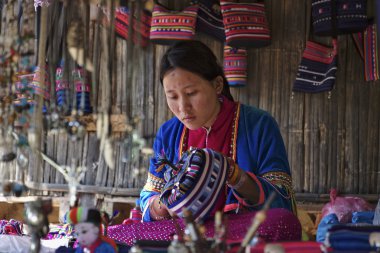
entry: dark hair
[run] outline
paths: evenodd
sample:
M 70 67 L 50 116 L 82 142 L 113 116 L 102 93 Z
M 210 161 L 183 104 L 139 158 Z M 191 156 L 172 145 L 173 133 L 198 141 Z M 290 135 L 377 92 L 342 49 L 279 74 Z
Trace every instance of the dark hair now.
M 214 80 L 217 76 L 221 76 L 223 79 L 223 87 L 222 94 L 232 101 L 234 100 L 230 92 L 229 86 L 222 67 L 218 62 L 216 57 L 210 48 L 203 43 L 199 41 L 191 40 L 193 41 L 181 41 L 176 43 L 168 49 L 163 57 L 162 56 L 160 67 L 160 79 L 161 85 L 163 82 L 163 78 L 166 73 L 170 70 L 178 67 L 199 75 L 203 78 L 209 81 Z

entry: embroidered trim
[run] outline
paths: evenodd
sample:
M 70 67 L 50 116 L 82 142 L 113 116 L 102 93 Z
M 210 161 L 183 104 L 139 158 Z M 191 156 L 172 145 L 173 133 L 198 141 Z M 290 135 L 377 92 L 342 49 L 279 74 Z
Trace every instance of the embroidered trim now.
M 284 196 L 278 191 L 276 187 L 274 187 L 278 193 L 287 199 L 290 199 L 291 201 L 293 212 L 296 216 L 297 214 L 297 208 L 296 204 L 295 195 L 292 184 L 292 180 L 290 175 L 284 172 L 270 172 L 263 174 L 261 177 L 266 180 L 274 186 L 283 187 L 284 187 L 286 191 L 288 194 L 288 196 Z
M 149 172 L 148 174 L 147 181 L 144 187 L 144 190 L 150 191 L 161 192 L 161 189 L 163 189 L 165 185 L 165 180 L 156 176 Z
M 231 156 L 231 157 L 236 163 L 236 157 L 237 151 L 236 153 L 237 147 L 237 141 L 238 129 L 240 114 L 240 104 L 238 101 L 236 104 L 237 107 L 235 111 L 232 128 L 233 128 L 232 134 L 231 147 L 230 151 L 232 155 Z
M 179 160 L 182 156 L 184 151 L 185 152 L 187 149 L 188 130 L 186 126 L 184 126 L 183 129 L 181 136 L 180 142 L 179 145 Z
M 288 174 L 284 172 L 270 172 L 263 174 L 261 177 L 268 180 L 272 185 L 275 185 L 280 187 L 284 186 L 287 190 L 288 192 L 292 191 L 292 180 L 289 174 Z

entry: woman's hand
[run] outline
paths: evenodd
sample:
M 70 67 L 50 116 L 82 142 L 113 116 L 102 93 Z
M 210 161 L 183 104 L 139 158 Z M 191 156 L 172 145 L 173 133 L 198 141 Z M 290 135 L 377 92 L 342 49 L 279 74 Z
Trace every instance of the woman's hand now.
M 227 185 L 242 195 L 245 199 L 250 201 L 252 203 L 257 203 L 259 199 L 259 188 L 255 181 L 250 178 L 245 171 L 240 168 L 239 167 L 231 158 L 228 158 L 229 164 L 229 168 L 227 181 Z
M 169 210 L 166 205 L 161 202 L 159 196 L 157 195 L 152 197 L 153 199 L 153 200 L 150 205 L 150 215 L 152 219 L 157 221 L 170 219 L 172 215 L 171 215 Z

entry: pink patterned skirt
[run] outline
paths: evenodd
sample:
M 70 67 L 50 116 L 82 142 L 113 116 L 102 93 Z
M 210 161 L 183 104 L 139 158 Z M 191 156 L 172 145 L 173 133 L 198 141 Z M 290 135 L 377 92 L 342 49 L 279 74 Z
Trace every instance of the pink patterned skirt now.
M 164 221 L 160 221 L 110 226 L 108 229 L 108 236 L 113 239 L 132 245 L 135 240 L 171 241 L 174 234 L 178 233 L 179 229 L 182 233 L 184 230 L 184 223 L 181 219 L 177 221 L 178 227 L 173 220 L 166 220 Z M 267 211 L 267 218 L 265 222 L 261 224 L 258 230 L 259 235 L 265 242 L 280 241 L 295 241 L 301 239 L 301 225 L 298 219 L 293 213 L 286 209 L 280 208 L 275 208 Z M 242 240 L 251 224 L 256 212 L 249 212 L 241 214 L 227 214 L 227 240 L 233 242 L 237 242 Z M 206 232 L 206 237 L 211 238 L 214 236 L 214 223 L 213 219 L 210 219 L 205 222 Z

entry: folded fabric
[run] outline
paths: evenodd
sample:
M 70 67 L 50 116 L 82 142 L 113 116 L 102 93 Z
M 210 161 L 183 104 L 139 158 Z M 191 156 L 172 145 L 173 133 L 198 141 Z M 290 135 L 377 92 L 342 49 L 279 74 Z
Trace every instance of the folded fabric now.
M 380 226 L 365 226 L 343 225 L 333 226 L 328 232 L 325 242 L 326 246 L 330 247 L 335 250 L 355 250 L 359 251 L 360 250 L 364 250 L 371 251 L 376 250 L 376 247 L 370 245 L 370 239 L 371 233 L 377 232 L 378 234 L 380 231 Z
M 340 224 L 338 218 L 335 213 L 331 213 L 322 218 L 318 226 L 316 237 L 316 241 L 318 242 L 322 242 L 325 240 L 326 236 L 327 233 L 330 228 L 335 225 Z
M 372 224 L 373 222 L 374 215 L 374 211 L 367 211 L 365 212 L 353 212 L 352 215 L 352 222 L 353 224 L 358 223 L 365 223 Z

